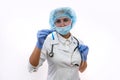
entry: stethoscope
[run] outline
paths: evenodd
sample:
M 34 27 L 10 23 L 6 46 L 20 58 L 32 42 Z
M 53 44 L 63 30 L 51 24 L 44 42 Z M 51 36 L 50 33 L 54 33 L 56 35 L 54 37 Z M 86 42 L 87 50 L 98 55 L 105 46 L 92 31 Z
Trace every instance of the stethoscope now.
M 54 45 L 55 44 L 52 44 L 51 51 L 49 54 L 50 57 L 53 57 L 54 55 L 53 49 Z M 74 50 L 75 53 L 75 50 L 79 47 L 79 43 L 78 39 L 73 36 L 76 41 L 77 41 L 77 45 Z M 54 41 L 54 34 L 52 32 L 52 38 Z

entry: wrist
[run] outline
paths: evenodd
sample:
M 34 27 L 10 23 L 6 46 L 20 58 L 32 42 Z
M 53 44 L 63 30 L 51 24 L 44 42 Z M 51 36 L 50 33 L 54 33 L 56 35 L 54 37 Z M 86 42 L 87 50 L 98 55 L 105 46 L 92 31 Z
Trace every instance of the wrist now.
M 42 48 L 42 44 L 40 44 L 37 40 L 36 47 L 40 49 Z

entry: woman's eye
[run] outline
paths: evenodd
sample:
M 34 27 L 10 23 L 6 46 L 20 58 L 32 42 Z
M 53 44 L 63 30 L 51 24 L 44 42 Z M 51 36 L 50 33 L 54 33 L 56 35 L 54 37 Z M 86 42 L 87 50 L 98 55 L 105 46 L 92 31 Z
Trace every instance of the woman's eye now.
M 55 24 L 56 23 L 61 23 L 61 20 L 56 20 Z
M 71 19 L 67 18 L 63 18 L 65 19 L 58 19 L 54 22 L 56 23 L 67 22 Z
M 69 21 L 69 19 L 65 18 L 64 21 L 65 22 Z

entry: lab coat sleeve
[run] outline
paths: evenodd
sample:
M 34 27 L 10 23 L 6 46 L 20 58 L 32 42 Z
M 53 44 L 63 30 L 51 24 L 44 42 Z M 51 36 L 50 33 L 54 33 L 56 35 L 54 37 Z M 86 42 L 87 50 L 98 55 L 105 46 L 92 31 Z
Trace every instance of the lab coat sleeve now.
M 41 52 L 40 58 L 38 66 L 33 66 L 32 63 L 31 65 L 29 61 L 28 66 L 29 73 L 30 72 L 36 72 L 41 65 L 42 67 L 42 65 L 44 62 L 46 60 L 48 51 L 46 50 L 48 50 L 48 46 L 46 45 L 50 44 L 47 42 L 50 42 L 47 38 L 44 42 Z
M 37 72 L 40 66 L 42 66 L 43 63 L 46 59 L 46 53 L 43 53 L 43 51 L 41 51 L 41 54 L 38 66 L 33 66 L 32 63 L 31 65 L 29 61 L 28 65 L 28 69 L 30 73 L 33 72 Z M 45 52 L 45 51 L 44 50 L 44 52 Z
M 37 67 L 32 65 L 32 63 L 31 65 L 29 61 L 28 65 L 28 69 L 30 73 L 32 72 L 36 72 L 37 71 L 39 66 L 37 66 Z
M 82 40 L 78 39 L 79 43 L 79 45 L 80 45 L 84 44 Z

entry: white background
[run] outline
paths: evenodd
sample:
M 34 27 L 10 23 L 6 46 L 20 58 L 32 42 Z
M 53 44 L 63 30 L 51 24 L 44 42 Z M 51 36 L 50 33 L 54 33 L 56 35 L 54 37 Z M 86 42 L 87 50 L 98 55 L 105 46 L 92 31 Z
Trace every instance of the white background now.
M 30 74 L 27 69 L 28 60 L 33 50 L 36 43 L 36 34 L 38 30 L 46 28 L 50 28 L 48 23 L 49 19 L 49 14 L 52 9 L 59 7 L 67 6 L 73 8 L 75 11 L 77 15 L 77 22 L 71 32 L 76 36 L 80 38 L 84 43 L 88 45 L 90 49 L 88 57 L 88 67 L 86 71 L 84 73 L 80 74 L 82 80 L 120 80 L 120 75 L 119 77 L 120 71 L 120 31 L 120 1 L 118 0 L 0 0 L 0 80 L 45 80 L 47 75 L 47 65 L 46 61 L 43 66 L 39 68 L 38 72 Z

